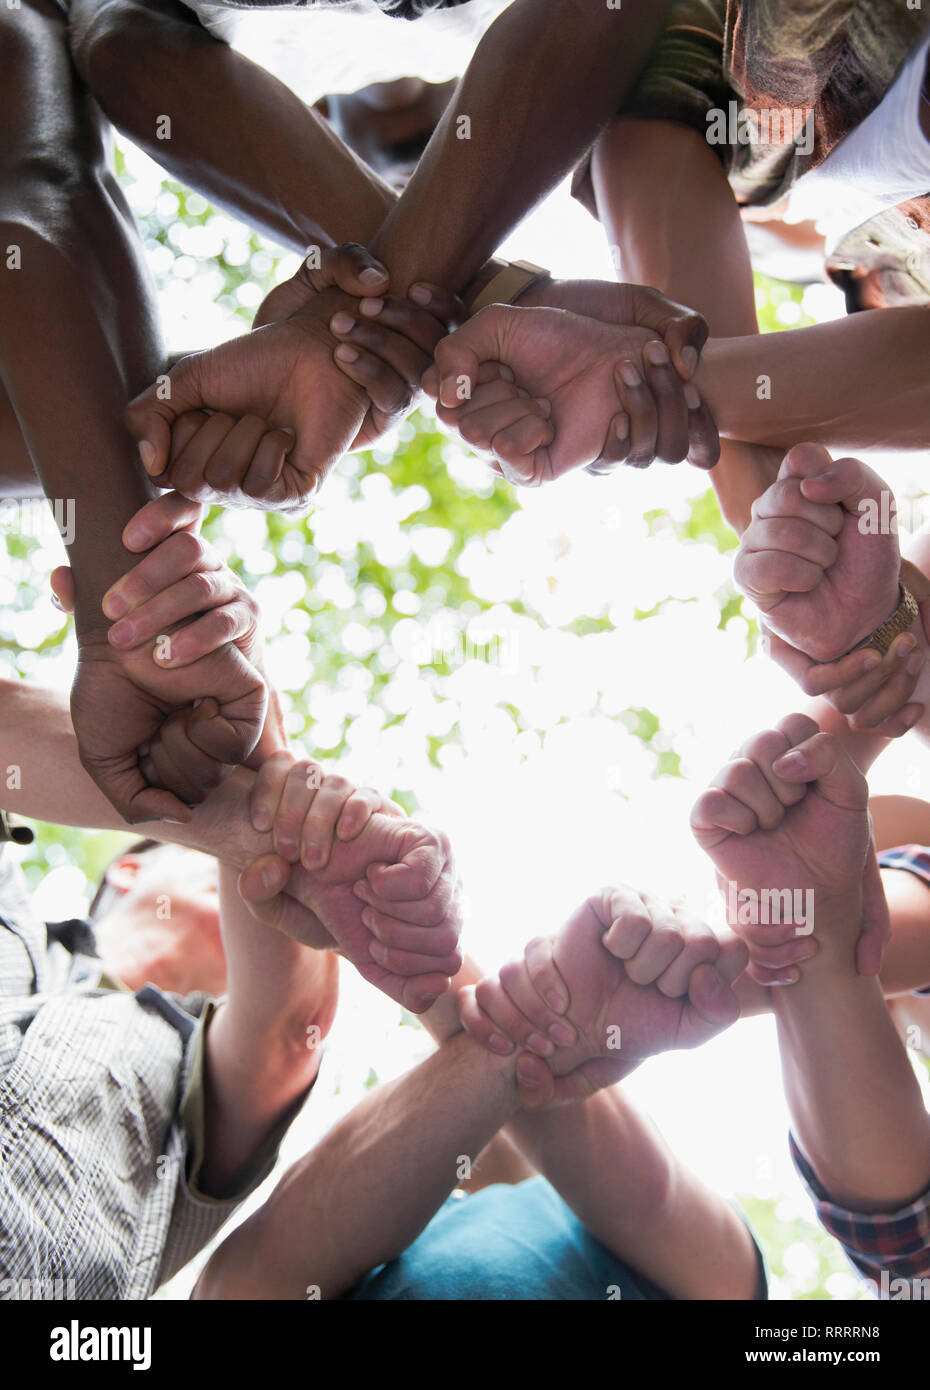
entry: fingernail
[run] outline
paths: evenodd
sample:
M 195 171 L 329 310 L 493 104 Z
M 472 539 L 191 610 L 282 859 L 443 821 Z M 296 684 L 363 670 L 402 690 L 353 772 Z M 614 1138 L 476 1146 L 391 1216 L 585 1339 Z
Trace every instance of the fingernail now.
M 252 815 L 253 826 L 259 831 L 267 831 L 270 827 L 270 817 L 265 807 L 260 807 L 255 809 Z
M 689 345 L 684 348 L 681 353 L 681 358 L 683 365 L 692 376 L 698 365 L 699 355 L 697 349 Z
M 61 612 L 66 612 L 56 592 L 53 589 L 50 593 L 50 600 L 53 606 Z
M 156 470 L 156 450 L 150 441 L 143 439 L 138 446 L 139 454 L 144 468 L 149 474 L 153 474 Z
M 618 441 L 622 441 L 628 438 L 630 431 L 630 421 L 628 416 L 624 412 L 615 418 L 614 425 L 614 433 L 615 437 Z
M 432 294 L 425 286 L 419 285 L 413 285 L 409 291 L 409 298 L 418 305 L 425 306 L 431 302 L 432 298 Z
M 513 1045 L 510 1040 L 500 1034 L 492 1033 L 488 1040 L 488 1044 L 491 1049 L 500 1055 L 509 1055 L 513 1049 Z
M 105 596 L 102 604 L 103 614 L 112 619 L 117 619 L 127 612 L 129 607 L 128 601 L 120 591 L 113 591 Z
M 348 334 L 353 328 L 355 324 L 355 320 L 350 314 L 345 311 L 338 311 L 332 318 L 330 322 L 330 327 L 333 332 L 337 334 Z
M 277 852 L 283 857 L 289 860 L 296 857 L 296 845 L 291 840 L 279 838 L 277 848 Z
M 429 993 L 419 997 L 416 1002 L 416 1011 L 420 1012 L 424 1012 L 435 1003 L 439 996 L 434 993 Z
M 261 879 L 263 887 L 267 889 L 273 888 L 278 880 L 278 869 L 273 865 L 269 864 L 264 867 L 261 873 Z
M 659 366 L 667 365 L 670 361 L 670 357 L 667 349 L 664 343 L 657 341 L 652 341 L 647 343 L 644 350 L 644 354 L 646 358 L 652 365 Z
M 863 658 L 862 665 L 863 672 L 866 672 L 874 669 L 882 663 L 882 658 L 881 654 L 873 649 L 866 653 Z
M 378 963 L 384 965 L 387 958 L 387 949 L 383 942 L 374 940 L 369 943 L 369 952 L 372 958 Z M 362 914 L 362 919 L 364 923 L 364 914 Z
M 112 645 L 119 647 L 129 645 L 133 637 L 133 629 L 130 623 L 121 621 L 116 623 L 109 631 L 109 640 Z
M 631 387 L 637 386 L 641 384 L 641 378 L 639 373 L 632 363 L 625 362 L 620 365 L 619 373 L 625 384 Z
M 547 1031 L 549 1035 L 556 1044 L 560 1046 L 570 1046 L 575 1040 L 574 1031 L 565 1024 L 560 1023 L 550 1025 Z
M 783 755 L 773 763 L 773 769 L 776 773 L 783 772 L 797 772 L 802 773 L 807 770 L 807 761 L 804 755 L 795 750 Z
M 373 266 L 367 268 L 361 272 L 358 277 L 360 283 L 373 286 L 382 282 L 387 278 L 387 274 L 386 270 L 377 268 Z
M 309 869 L 316 867 L 322 862 L 323 856 L 323 851 L 321 846 L 315 843 L 311 842 L 304 845 L 303 852 L 303 861 L 305 866 Z
M 529 1049 L 538 1055 L 542 1056 L 546 1056 L 550 1055 L 553 1049 L 553 1044 L 549 1039 L 538 1033 L 534 1032 L 527 1037 L 526 1044 Z
M 346 344 L 342 344 L 336 348 L 334 355 L 336 359 L 348 363 L 353 363 L 358 359 L 359 355 L 356 349 Z
M 527 1089 L 534 1089 L 538 1088 L 538 1080 L 535 1073 L 530 1067 L 529 1071 L 526 1066 L 518 1062 L 517 1067 L 517 1073 L 520 1086 Z
M 702 403 L 701 397 L 699 391 L 692 382 L 688 382 L 684 387 L 683 393 L 686 405 L 690 412 L 699 409 Z
M 365 298 L 360 301 L 360 310 L 363 315 L 370 317 L 378 316 L 384 307 L 384 302 L 383 298 Z
M 546 995 L 547 1001 L 552 1009 L 558 1013 L 564 1013 L 567 1006 L 563 997 L 556 990 L 551 990 Z

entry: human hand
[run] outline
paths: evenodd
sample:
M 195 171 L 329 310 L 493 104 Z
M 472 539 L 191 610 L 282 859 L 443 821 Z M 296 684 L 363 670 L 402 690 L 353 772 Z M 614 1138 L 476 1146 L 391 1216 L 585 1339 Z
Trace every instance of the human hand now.
M 672 365 L 653 369 L 650 384 L 659 410 L 675 401 L 680 382 L 692 381 L 709 334 L 707 322 L 699 313 L 675 302 L 651 287 L 607 281 L 542 279 L 533 284 L 513 302 L 520 307 L 553 307 L 618 326 L 626 325 L 649 329 L 663 341 L 670 355 Z M 720 457 L 720 441 L 716 426 L 708 407 L 698 396 L 699 404 L 688 412 L 689 462 L 701 468 L 712 468 Z M 609 464 L 605 461 L 588 467 L 587 471 L 601 473 L 611 471 L 621 460 Z
M 326 944 L 352 963 L 364 979 L 414 1013 L 424 1012 L 446 990 L 463 962 L 458 945 L 461 923 L 457 878 L 448 839 L 406 819 L 375 813 L 351 840 L 335 838 L 326 868 L 311 871 L 272 852 L 257 857 L 239 877 L 240 893 L 258 919 L 310 945 Z
M 604 889 L 584 902 L 555 937 L 538 939 L 528 944 L 523 961 L 504 966 L 498 979 L 488 978 L 460 993 L 462 1024 L 480 1044 L 503 1055 L 517 1046 L 528 1050 L 518 1058 L 517 1073 L 522 1102 L 530 1108 L 581 1100 L 630 1073 L 643 1059 L 662 1051 L 699 1045 L 739 1018 L 739 1004 L 730 986 L 746 966 L 747 950 L 734 936 L 720 939 L 702 923 L 633 889 Z
M 365 297 L 388 288 L 386 274 L 362 248 L 342 248 L 323 254 L 321 271 L 309 271 L 305 264 L 292 281 L 273 292 L 260 309 L 253 331 L 211 350 L 184 358 L 126 408 L 126 422 L 148 472 L 160 485 L 170 486 L 193 500 L 288 511 L 306 510 L 334 461 L 351 448 L 366 447 L 412 403 L 416 390 L 410 383 L 430 360 L 434 343 L 448 330 L 427 311 L 396 299 L 372 301 Z M 332 355 L 338 343 L 330 324 L 356 318 L 361 303 L 383 305 L 377 312 L 394 363 L 401 369 L 373 386 L 376 400 L 340 370 Z M 364 279 L 371 272 L 381 275 L 377 283 Z
M 263 678 L 232 643 L 184 667 L 167 669 L 154 660 L 154 647 L 145 646 L 119 653 L 108 643 L 106 630 L 92 629 L 81 634 L 71 697 L 71 715 L 82 765 L 127 824 L 166 819 L 184 822 L 190 820 L 189 806 L 202 800 L 218 766 L 245 763 L 257 744 L 265 722 L 267 694 Z M 162 651 L 170 651 L 171 635 L 165 635 L 157 644 Z M 174 760 L 178 745 L 183 749 L 182 761 Z M 157 750 L 157 764 L 152 760 L 152 750 Z
M 142 653 L 148 650 L 155 665 L 164 671 L 191 666 L 233 643 L 249 665 L 267 683 L 264 676 L 258 606 L 248 589 L 198 534 L 202 508 L 174 493 L 166 493 L 145 505 L 127 525 L 122 538 L 127 551 L 148 553 L 107 591 L 102 604 L 105 615 L 115 620 L 106 637 L 116 651 Z M 200 800 L 233 769 L 207 754 L 203 736 L 218 716 L 218 701 L 207 698 L 194 705 L 171 712 L 139 751 L 139 767 L 150 785 L 179 791 L 190 804 Z M 258 766 L 273 753 L 286 747 L 282 714 L 276 694 L 269 690 L 265 718 L 259 739 L 247 760 L 248 765 Z M 74 587 L 70 567 L 62 566 L 52 574 L 52 586 L 61 609 L 73 611 Z
M 765 615 L 766 624 L 775 634 L 816 662 L 835 662 L 894 613 L 898 605 L 901 561 L 895 528 L 868 525 L 871 511 L 882 516 L 882 497 L 894 504 L 885 482 L 854 458 L 834 461 L 821 445 L 805 444 L 794 448 L 784 458 L 777 481 L 753 504 L 753 520 L 742 538 L 734 569 L 735 580 Z
M 695 805 L 691 818 L 692 833 L 714 864 L 728 904 L 728 924 L 750 947 L 750 972 L 760 985 L 795 982 L 798 963 L 826 949 L 864 974 L 878 974 L 887 934 L 887 918 L 871 912 L 862 884 L 873 859 L 866 780 L 834 736 L 821 733 L 813 720 L 795 713 L 770 730 L 752 737 L 725 767 Z M 817 923 L 827 923 L 815 942 L 811 935 Z
M 925 713 L 925 705 L 912 699 L 926 662 L 926 650 L 911 631 L 899 634 L 884 655 L 871 648 L 851 652 L 834 662 L 818 663 L 790 645 L 763 624 L 762 629 L 766 650 L 773 660 L 793 678 L 805 693 L 812 697 L 821 697 L 846 718 L 850 726 L 857 731 L 868 731 L 889 739 L 900 737 L 910 731 Z
M 318 871 L 327 867 L 335 839 L 346 841 L 356 838 L 375 814 L 407 818 L 402 808 L 373 788 L 356 786 L 352 781 L 309 759 L 300 759 L 288 748 L 268 758 L 259 766 L 250 797 L 250 813 L 253 826 L 258 832 L 272 832 L 274 852 L 290 864 L 301 863 L 307 870 Z
M 483 363 L 499 362 L 511 369 L 517 384 L 532 398 L 548 402 L 551 438 L 520 452 L 524 441 L 513 442 L 505 431 L 492 441 L 503 476 L 513 483 L 533 486 L 553 479 L 574 468 L 595 465 L 598 471 L 622 460 L 633 466 L 645 466 L 657 458 L 679 462 L 689 451 L 689 413 L 701 404 L 692 383 L 683 383 L 671 366 L 668 350 L 651 329 L 617 326 L 556 309 L 489 306 L 436 347 L 436 362 L 424 378 L 424 390 L 438 400 L 437 415 L 453 428 L 468 417 Z

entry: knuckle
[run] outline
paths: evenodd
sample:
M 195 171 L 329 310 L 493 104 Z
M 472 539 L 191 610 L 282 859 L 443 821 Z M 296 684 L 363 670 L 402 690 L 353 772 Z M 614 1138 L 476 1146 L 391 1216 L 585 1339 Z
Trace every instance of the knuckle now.
M 324 776 L 323 783 L 328 791 L 340 796 L 350 796 L 356 789 L 354 783 L 340 773 L 331 773 Z M 312 769 L 313 765 L 308 763 L 308 770 Z

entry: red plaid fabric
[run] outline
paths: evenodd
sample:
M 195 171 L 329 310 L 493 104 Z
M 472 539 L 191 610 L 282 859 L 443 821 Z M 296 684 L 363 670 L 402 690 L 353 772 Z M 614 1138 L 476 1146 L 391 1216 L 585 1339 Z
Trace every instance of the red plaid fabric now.
M 865 1277 L 877 1297 L 892 1300 L 920 1299 L 930 1301 L 930 1189 L 909 1205 L 891 1213 L 870 1214 L 845 1209 L 832 1202 L 820 1184 L 793 1137 L 789 1136 L 791 1152 L 796 1169 L 814 1201 L 818 1217 L 822 1225 L 842 1246 L 847 1257 L 858 1272 Z

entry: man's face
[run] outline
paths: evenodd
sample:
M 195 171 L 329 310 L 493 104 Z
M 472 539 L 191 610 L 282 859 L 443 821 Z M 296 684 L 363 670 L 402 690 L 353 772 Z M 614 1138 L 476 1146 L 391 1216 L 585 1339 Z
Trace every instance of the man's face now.
M 418 78 L 403 78 L 393 82 L 373 84 L 354 93 L 326 96 L 320 106 L 336 133 L 355 153 L 388 183 L 400 192 L 409 180 L 456 86 L 455 80 L 439 84 L 428 83 Z
M 218 869 L 215 859 L 184 847 L 162 846 L 140 854 L 126 854 L 115 861 L 107 871 L 107 883 L 115 895 L 99 919 L 111 940 L 113 931 L 131 934 L 132 953 L 146 977 L 162 987 L 181 991 L 200 989 L 212 994 L 225 992 L 226 966 L 219 925 Z

